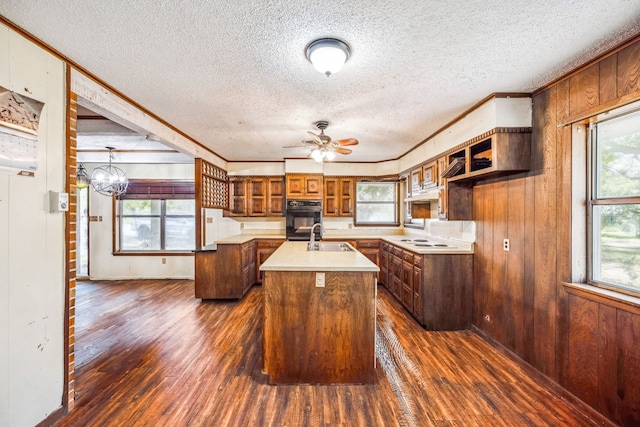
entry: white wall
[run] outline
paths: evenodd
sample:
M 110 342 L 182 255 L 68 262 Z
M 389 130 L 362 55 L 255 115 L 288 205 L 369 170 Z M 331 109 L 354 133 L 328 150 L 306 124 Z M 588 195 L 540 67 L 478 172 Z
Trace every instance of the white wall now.
M 0 425 L 16 427 L 35 425 L 61 406 L 64 386 L 64 308 L 65 304 L 64 237 L 65 216 L 61 213 L 48 213 L 47 190 L 63 191 L 65 183 L 65 78 L 63 63 L 0 23 L 0 85 L 45 103 L 40 122 L 38 144 L 39 168 L 34 177 L 0 175 Z
M 89 216 L 102 216 L 102 222 L 90 222 L 89 227 L 89 273 L 91 279 L 100 280 L 113 280 L 145 278 L 149 279 L 162 278 L 194 278 L 194 256 L 140 256 L 112 255 L 112 231 L 113 207 L 111 198 L 99 194 L 90 189 L 89 194 Z M 130 179 L 194 179 L 194 164 L 116 164 L 119 168 L 123 169 Z M 98 164 L 84 164 L 89 174 Z M 166 264 L 162 263 L 164 257 Z

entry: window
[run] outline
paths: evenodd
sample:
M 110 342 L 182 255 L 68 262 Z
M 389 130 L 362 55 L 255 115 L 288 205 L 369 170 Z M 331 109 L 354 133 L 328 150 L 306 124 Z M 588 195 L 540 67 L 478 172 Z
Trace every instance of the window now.
M 193 183 L 169 181 L 138 182 L 133 180 L 129 185 L 127 192 L 117 203 L 117 215 L 119 252 L 155 252 L 190 251 L 195 248 L 195 203 Z
M 397 182 L 358 182 L 356 185 L 356 202 L 355 225 L 398 225 Z
M 613 286 L 627 291 L 640 292 L 640 111 L 636 111 L 597 121 L 591 131 L 591 178 L 589 206 L 590 224 L 590 279 L 595 285 Z

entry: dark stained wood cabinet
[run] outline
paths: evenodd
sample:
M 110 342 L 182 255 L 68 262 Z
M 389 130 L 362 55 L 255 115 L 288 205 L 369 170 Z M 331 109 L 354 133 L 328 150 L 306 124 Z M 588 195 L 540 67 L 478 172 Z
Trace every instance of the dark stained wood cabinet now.
M 257 239 L 256 244 L 256 283 L 263 283 L 264 273 L 260 271 L 260 266 L 267 260 L 270 255 L 274 253 L 277 248 L 284 242 L 284 239 Z
M 284 201 L 284 177 L 278 177 L 236 176 L 229 178 L 229 210 L 224 213 L 229 216 L 255 217 L 278 216 L 283 216 L 285 208 Z
M 409 251 L 403 250 L 402 255 L 401 280 L 400 301 L 405 308 L 413 315 L 414 305 L 413 258 L 413 254 Z M 415 286 L 420 286 L 420 284 L 415 284 Z
M 284 177 L 269 177 L 267 181 L 268 198 L 267 203 L 267 216 L 284 216 L 285 212 L 285 186 Z
M 216 251 L 195 251 L 195 297 L 203 299 L 241 299 L 256 281 L 256 242 L 252 240 L 241 244 L 218 244 Z
M 307 174 L 303 175 L 293 174 L 286 174 L 286 199 L 323 199 L 323 174 Z
M 352 217 L 354 214 L 354 203 L 355 179 L 350 177 L 324 177 L 323 215 L 329 217 Z
M 241 177 L 229 177 L 229 203 L 230 203 L 228 215 L 231 216 L 247 216 L 247 182 L 245 178 Z
M 316 271 L 287 271 L 267 270 L 263 286 L 264 295 L 263 348 L 263 370 L 271 384 L 334 384 L 339 383 L 370 384 L 376 381 L 375 357 L 376 301 L 375 277 L 371 272 L 355 271 L 325 271 L 325 286 L 315 287 Z
M 389 258 L 390 254 L 389 252 L 390 244 L 382 240 L 379 258 L 379 264 L 380 271 L 378 275 L 378 280 L 383 286 L 389 290 L 388 282 L 389 272 Z
M 419 254 L 399 247 L 387 242 L 382 242 L 380 254 L 380 280 L 383 284 L 418 322 L 428 330 L 464 330 L 471 328 L 472 312 L 473 270 L 473 254 Z
M 248 200 L 247 207 L 248 216 L 267 216 L 267 205 L 268 201 L 267 186 L 267 180 L 264 178 L 247 178 L 248 193 L 247 200 Z
M 364 255 L 370 260 L 378 266 L 380 266 L 380 239 L 358 239 L 355 243 L 355 248 Z M 379 273 L 377 273 L 377 277 L 379 281 Z

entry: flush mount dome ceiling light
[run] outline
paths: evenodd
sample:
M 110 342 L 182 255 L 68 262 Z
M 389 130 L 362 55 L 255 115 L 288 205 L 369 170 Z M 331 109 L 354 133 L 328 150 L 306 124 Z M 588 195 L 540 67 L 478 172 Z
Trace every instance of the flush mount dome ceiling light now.
M 309 44 L 305 50 L 305 54 L 307 58 L 313 65 L 316 70 L 328 76 L 339 71 L 350 56 L 350 48 L 346 43 L 338 39 L 332 38 L 324 38 L 313 41 Z

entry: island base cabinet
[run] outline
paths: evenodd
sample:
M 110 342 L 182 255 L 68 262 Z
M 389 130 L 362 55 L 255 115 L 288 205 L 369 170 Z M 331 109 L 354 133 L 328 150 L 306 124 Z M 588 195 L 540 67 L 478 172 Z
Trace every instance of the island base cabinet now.
M 218 245 L 217 251 L 203 251 L 195 253 L 195 297 L 203 299 L 241 299 L 256 281 L 256 260 L 255 256 L 256 248 L 256 243 L 252 241 L 241 244 Z
M 326 271 L 324 287 L 316 287 L 316 271 L 266 271 L 263 284 L 264 298 L 264 319 L 263 340 L 264 372 L 268 375 L 270 384 L 330 384 L 334 383 L 371 384 L 375 379 L 375 322 L 376 274 L 371 272 Z

